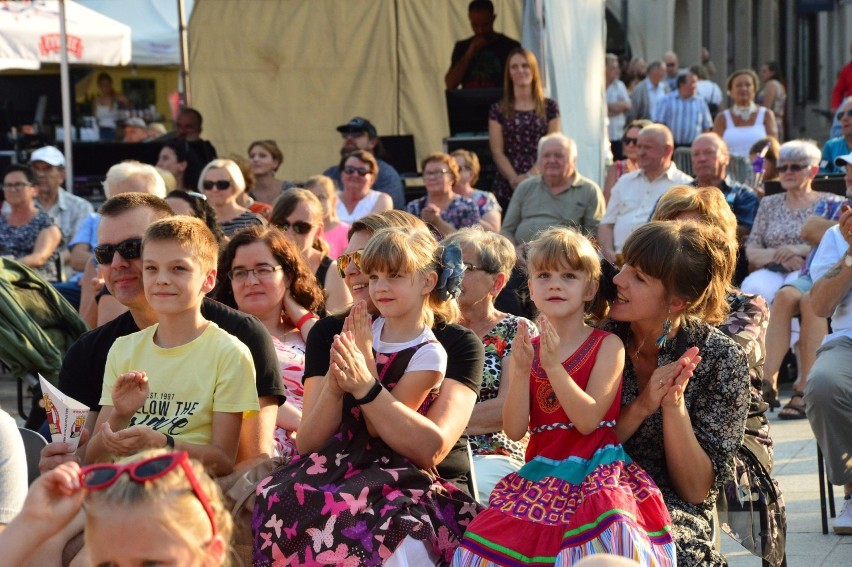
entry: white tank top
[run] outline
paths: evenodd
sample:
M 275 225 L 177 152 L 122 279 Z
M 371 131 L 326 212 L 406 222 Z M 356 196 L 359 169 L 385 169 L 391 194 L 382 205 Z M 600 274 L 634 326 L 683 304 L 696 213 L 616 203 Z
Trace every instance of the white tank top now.
M 727 143 L 730 155 L 742 156 L 748 158 L 750 148 L 757 141 L 767 136 L 767 134 L 764 122 L 765 118 L 765 107 L 759 107 L 757 113 L 757 117 L 754 124 L 749 126 L 734 126 L 733 120 L 729 110 L 725 110 L 723 113 L 726 123 L 726 127 L 723 136 L 724 141 Z
M 109 106 L 96 104 L 95 109 L 95 116 L 99 127 L 110 128 L 116 128 L 116 123 L 118 116 L 118 105 L 114 102 Z
M 337 213 L 339 220 L 350 225 L 356 221 L 370 213 L 373 209 L 381 193 L 371 189 L 366 196 L 358 202 L 352 212 L 348 212 L 342 198 L 338 198 Z

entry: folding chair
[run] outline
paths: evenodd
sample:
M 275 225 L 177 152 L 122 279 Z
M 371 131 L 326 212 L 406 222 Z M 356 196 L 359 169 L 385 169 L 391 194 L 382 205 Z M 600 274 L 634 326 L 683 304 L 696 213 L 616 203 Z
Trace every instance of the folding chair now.
M 22 437 L 24 445 L 28 472 L 28 484 L 31 484 L 40 475 L 39 467 L 40 455 L 42 448 L 48 444 L 48 441 L 37 432 L 21 427 L 19 431 Z
M 824 535 L 828 535 L 827 508 L 830 513 L 831 519 L 836 517 L 833 486 L 827 478 L 825 474 L 825 467 L 823 455 L 818 444 L 817 447 L 817 459 L 819 483 L 821 519 L 822 531 Z M 826 491 L 828 497 L 826 500 Z

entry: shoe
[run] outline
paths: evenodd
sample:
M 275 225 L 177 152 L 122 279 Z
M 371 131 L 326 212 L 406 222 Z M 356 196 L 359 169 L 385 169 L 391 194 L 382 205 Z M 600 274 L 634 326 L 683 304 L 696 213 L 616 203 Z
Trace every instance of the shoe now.
M 843 535 L 852 535 L 852 499 L 846 498 L 844 501 L 843 508 L 839 515 L 835 519 L 833 529 L 836 534 Z
M 774 412 L 774 408 L 779 408 L 781 404 L 777 396 L 778 393 L 777 390 L 771 388 L 764 382 L 762 390 L 762 396 L 764 401 L 768 404 L 770 412 Z
M 793 420 L 806 419 L 806 412 L 804 407 L 803 396 L 803 392 L 793 392 L 791 399 L 779 412 L 778 418 L 784 420 Z M 793 403 L 798 399 L 798 404 Z

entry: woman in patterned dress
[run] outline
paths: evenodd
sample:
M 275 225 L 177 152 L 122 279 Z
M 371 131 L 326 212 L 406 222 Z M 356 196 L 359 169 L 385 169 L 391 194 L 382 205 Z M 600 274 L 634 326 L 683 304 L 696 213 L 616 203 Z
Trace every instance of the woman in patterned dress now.
M 533 53 L 519 47 L 510 53 L 505 67 L 503 99 L 492 106 L 489 112 L 489 143 L 497 173 L 492 190 L 504 210 L 519 183 L 535 174 L 533 170 L 536 162 L 538 141 L 543 135 L 560 131 L 560 118 L 558 104 L 549 98 L 545 98 L 537 62 Z
M 223 251 L 219 263 L 220 273 L 227 277 L 221 278 L 216 297 L 221 302 L 258 318 L 269 331 L 280 365 L 287 400 L 280 407 L 275 404 L 262 407 L 261 411 L 277 412 L 274 432 L 266 432 L 264 446 L 270 446 L 274 438 L 274 453 L 287 459 L 296 453 L 295 438 L 301 419 L 303 392 L 301 378 L 304 370 L 305 342 L 323 304 L 323 293 L 314 280 L 294 244 L 276 227 L 252 227 L 236 234 Z
M 503 413 L 503 425 L 508 437 L 518 440 L 532 430 L 524 467 L 501 480 L 492 493 L 489 507 L 472 522 L 454 559 L 454 566 L 570 566 L 589 555 L 608 553 L 634 559 L 645 565 L 673 565 L 675 548 L 668 528 L 671 521 L 660 493 L 647 474 L 629 458 L 616 437 L 614 427 L 620 411 L 620 381 L 625 349 L 618 337 L 588 325 L 585 319 L 595 302 L 602 265 L 590 240 L 570 228 L 551 228 L 531 243 L 529 255 L 530 294 L 541 315 L 539 337 L 531 338 L 525 322 L 521 324 L 515 339 L 509 373 L 509 390 Z M 676 374 L 689 375 L 689 367 Z
M 722 323 L 730 309 L 725 297 L 735 266 L 737 242 L 718 228 L 690 221 L 673 223 L 654 221 L 639 228 L 628 238 L 624 248 L 624 268 L 613 278 L 618 292 L 604 329 L 616 333 L 626 345 L 626 356 L 621 397 L 622 411 L 616 430 L 630 456 L 649 473 L 661 491 L 673 519 L 673 534 L 677 547 L 677 563 L 681 566 L 726 565 L 724 558 L 713 548 L 713 512 L 720 487 L 732 478 L 731 461 L 742 442 L 749 405 L 749 378 L 746 354 L 714 325 Z M 693 377 L 677 376 L 682 368 L 695 368 Z
M 461 293 L 458 299 L 461 315 L 460 323 L 473 331 L 483 342 L 485 353 L 482 384 L 477 401 L 466 430 L 473 455 L 473 466 L 479 502 L 486 504 L 493 488 L 500 479 L 523 466 L 528 437 L 516 441 L 510 440 L 503 430 L 502 410 L 508 391 L 508 380 L 501 380 L 508 371 L 509 357 L 519 322 L 524 321 L 529 329 L 537 333 L 533 324 L 524 318 L 498 311 L 493 304 L 508 280 L 516 260 L 515 248 L 510 241 L 501 235 L 474 227 L 462 229 L 444 240 L 445 244 L 455 243 L 461 247 L 465 269 Z
M 479 210 L 475 203 L 469 198 L 461 196 L 453 192 L 453 186 L 460 180 L 460 173 L 456 161 L 445 153 L 432 153 L 423 160 L 422 166 L 424 182 L 427 194 L 423 197 L 410 202 L 405 206 L 408 212 L 419 217 L 437 231 L 442 239 L 460 228 L 478 224 L 480 219 Z
M 487 230 L 499 233 L 501 225 L 501 214 L 502 210 L 493 193 L 473 188 L 479 179 L 480 168 L 479 158 L 474 152 L 463 149 L 453 151 L 451 155 L 459 167 L 460 176 L 458 181 L 453 187 L 453 191 L 460 196 L 470 198 L 477 205 L 480 216 L 480 225 Z

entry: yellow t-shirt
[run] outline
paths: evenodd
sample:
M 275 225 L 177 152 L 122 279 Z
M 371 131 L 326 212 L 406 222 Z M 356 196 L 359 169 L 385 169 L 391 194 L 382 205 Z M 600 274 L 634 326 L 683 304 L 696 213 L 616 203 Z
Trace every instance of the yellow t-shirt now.
M 132 371 L 145 371 L 148 377 L 149 393 L 146 401 L 133 417 L 129 425 L 145 425 L 187 443 L 206 445 L 212 443 L 212 412 L 255 412 L 259 410 L 253 361 L 248 347 L 211 321 L 201 335 L 189 343 L 173 348 L 161 348 L 155 344 L 153 338 L 159 325 L 155 324 L 141 331 L 116 339 L 107 356 L 101 405 L 113 406 L 112 395 L 113 386 L 120 375 Z

